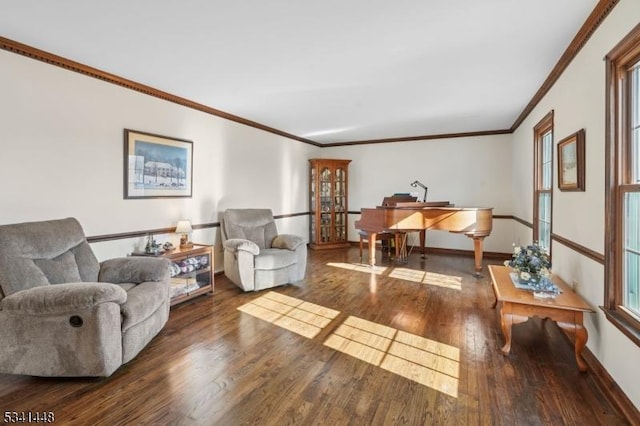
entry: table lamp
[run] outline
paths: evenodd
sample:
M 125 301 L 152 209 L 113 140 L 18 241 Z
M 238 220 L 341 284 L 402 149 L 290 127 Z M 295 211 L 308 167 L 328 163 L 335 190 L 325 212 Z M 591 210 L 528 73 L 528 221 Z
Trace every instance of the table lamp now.
M 410 184 L 412 187 L 416 187 L 419 186 L 424 189 L 423 203 L 424 202 L 426 202 L 428 187 L 427 187 L 423 184 L 417 180 L 416 180 Z
M 192 226 L 189 220 L 180 220 L 177 224 L 175 231 L 175 233 L 181 234 L 180 243 L 180 248 L 188 248 L 194 246 L 189 240 L 189 235 L 192 231 Z

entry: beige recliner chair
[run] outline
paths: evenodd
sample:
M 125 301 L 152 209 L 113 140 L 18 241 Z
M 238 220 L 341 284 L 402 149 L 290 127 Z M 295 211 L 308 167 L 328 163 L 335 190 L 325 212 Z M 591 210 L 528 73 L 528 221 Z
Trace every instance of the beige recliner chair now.
M 135 357 L 163 327 L 169 316 L 170 265 L 167 259 L 139 257 L 114 259 L 99 263 L 89 245 L 80 224 L 74 219 L 69 219 L 24 223 L 0 226 L 0 373 L 21 374 L 37 376 L 109 376 L 120 366 Z
M 224 273 L 233 282 L 245 291 L 256 291 L 302 280 L 306 271 L 307 248 L 303 239 L 299 236 L 287 234 L 278 235 L 276 226 L 271 209 L 229 209 L 224 212 L 221 226 L 223 238 L 224 254 Z

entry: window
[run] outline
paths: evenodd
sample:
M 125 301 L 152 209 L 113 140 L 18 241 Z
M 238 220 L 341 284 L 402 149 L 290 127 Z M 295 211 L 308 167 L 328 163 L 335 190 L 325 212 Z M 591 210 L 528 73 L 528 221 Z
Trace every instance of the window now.
M 640 152 L 640 24 L 607 55 L 607 130 L 606 151 L 607 155 L 606 210 L 606 223 L 605 244 L 610 250 L 605 250 L 605 277 L 606 281 L 605 312 L 610 320 L 640 346 Z
M 553 145 L 553 111 L 550 111 L 534 128 L 534 211 L 533 240 L 537 242 L 551 254 L 552 197 Z
M 640 62 L 636 62 L 629 71 L 630 84 L 629 105 L 631 111 L 629 127 L 628 156 L 629 170 L 626 181 L 621 187 L 624 194 L 622 223 L 624 223 L 623 236 L 623 284 L 624 288 L 623 295 L 623 306 L 630 310 L 636 318 L 640 318 L 640 294 L 638 290 L 640 270 L 640 187 L 640 152 L 639 147 L 640 125 Z

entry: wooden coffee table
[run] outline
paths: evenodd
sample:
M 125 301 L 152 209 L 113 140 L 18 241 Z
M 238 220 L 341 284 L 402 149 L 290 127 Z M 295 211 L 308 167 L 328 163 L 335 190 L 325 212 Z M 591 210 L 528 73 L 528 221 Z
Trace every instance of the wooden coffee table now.
M 579 370 L 583 372 L 587 370 L 587 365 L 582 358 L 581 354 L 589 336 L 583 325 L 583 312 L 595 312 L 590 306 L 563 281 L 559 277 L 553 276 L 552 280 L 560 289 L 562 293 L 551 299 L 539 299 L 534 297 L 532 291 L 516 288 L 510 278 L 510 269 L 504 266 L 490 264 L 489 269 L 491 276 L 496 300 L 493 307 L 500 303 L 501 307 L 500 313 L 502 330 L 506 341 L 501 351 L 506 355 L 510 353 L 512 336 L 511 331 L 512 325 L 524 322 L 535 316 L 552 319 L 561 328 L 575 334 L 575 355 Z

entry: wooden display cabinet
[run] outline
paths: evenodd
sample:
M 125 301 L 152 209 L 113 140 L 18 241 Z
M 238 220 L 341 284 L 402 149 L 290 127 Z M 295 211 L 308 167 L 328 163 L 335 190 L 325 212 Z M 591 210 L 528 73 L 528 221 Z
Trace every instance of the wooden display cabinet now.
M 164 252 L 157 255 L 150 255 L 145 253 L 135 252 L 131 255 L 162 257 L 168 258 L 172 263 L 172 271 L 170 295 L 171 295 L 171 306 L 191 299 L 200 295 L 213 292 L 214 288 L 213 269 L 214 271 L 214 259 L 211 245 L 206 245 L 194 244 L 191 248 L 177 248 L 171 251 Z
M 351 160 L 329 159 L 310 159 L 310 249 L 336 248 L 349 246 L 347 230 L 348 226 L 348 166 Z

